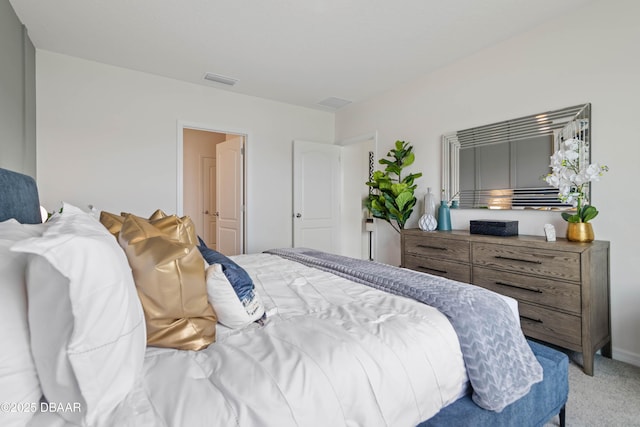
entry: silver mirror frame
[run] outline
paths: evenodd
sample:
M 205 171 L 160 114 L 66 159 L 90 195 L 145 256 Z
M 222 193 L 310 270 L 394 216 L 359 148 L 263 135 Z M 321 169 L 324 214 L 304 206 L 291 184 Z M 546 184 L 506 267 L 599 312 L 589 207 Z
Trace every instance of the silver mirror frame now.
M 504 209 L 566 210 L 572 208 L 557 199 L 558 190 L 541 181 L 539 188 L 521 188 L 467 191 L 460 195 L 460 149 L 526 139 L 549 134 L 553 137 L 553 151 L 557 150 L 559 142 L 566 138 L 575 137 L 583 140 L 587 148 L 586 161 L 590 160 L 591 134 L 591 104 L 587 103 L 496 123 L 444 134 L 442 138 L 442 186 L 444 200 L 458 200 L 460 208 L 488 208 L 487 199 L 498 200 L 493 208 Z M 539 175 L 544 175 L 546 171 L 542 170 Z M 590 187 L 588 195 L 590 199 Z

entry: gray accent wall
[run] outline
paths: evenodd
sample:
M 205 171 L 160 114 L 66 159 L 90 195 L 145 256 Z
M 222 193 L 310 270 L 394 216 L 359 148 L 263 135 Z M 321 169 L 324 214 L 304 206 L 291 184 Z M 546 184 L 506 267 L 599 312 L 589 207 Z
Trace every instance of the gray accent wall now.
M 35 49 L 27 33 L 26 27 L 20 22 L 8 0 L 0 0 L 0 167 L 24 173 L 36 178 L 36 99 L 35 76 Z

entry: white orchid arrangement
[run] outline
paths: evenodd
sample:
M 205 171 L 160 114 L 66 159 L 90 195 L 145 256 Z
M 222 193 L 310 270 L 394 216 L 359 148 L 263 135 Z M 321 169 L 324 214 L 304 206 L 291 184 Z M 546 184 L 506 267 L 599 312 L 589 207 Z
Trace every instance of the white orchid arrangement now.
M 551 156 L 551 164 L 552 172 L 543 177 L 546 182 L 559 190 L 558 199 L 576 208 L 576 214 L 562 213 L 562 218 L 569 222 L 588 222 L 598 215 L 597 209 L 590 204 L 586 193 L 589 182 L 598 181 L 601 175 L 608 171 L 608 167 L 599 163 L 587 164 L 587 148 L 582 140 L 571 138 L 562 142 L 559 149 Z

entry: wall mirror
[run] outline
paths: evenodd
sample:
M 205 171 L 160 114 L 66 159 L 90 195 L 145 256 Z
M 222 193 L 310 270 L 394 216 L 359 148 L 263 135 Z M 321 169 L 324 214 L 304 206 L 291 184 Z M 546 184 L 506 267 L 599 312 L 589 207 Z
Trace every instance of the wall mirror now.
M 577 138 L 585 141 L 587 161 L 590 162 L 590 132 L 591 116 L 590 103 L 579 105 L 445 134 L 442 138 L 442 180 L 445 199 L 458 200 L 460 208 L 519 209 L 531 209 L 546 210 L 571 208 L 557 199 L 557 191 L 540 178 L 550 172 L 550 158 L 560 142 L 569 138 Z

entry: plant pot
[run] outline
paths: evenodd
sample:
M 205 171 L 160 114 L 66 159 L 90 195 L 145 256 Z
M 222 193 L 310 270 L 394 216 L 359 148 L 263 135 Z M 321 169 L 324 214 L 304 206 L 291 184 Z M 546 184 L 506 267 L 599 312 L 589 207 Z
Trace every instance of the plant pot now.
M 566 236 L 569 241 L 580 242 L 590 242 L 594 240 L 594 234 L 593 229 L 591 223 L 577 222 L 579 223 L 568 223 L 567 232 Z

